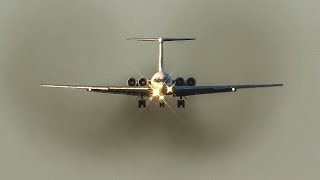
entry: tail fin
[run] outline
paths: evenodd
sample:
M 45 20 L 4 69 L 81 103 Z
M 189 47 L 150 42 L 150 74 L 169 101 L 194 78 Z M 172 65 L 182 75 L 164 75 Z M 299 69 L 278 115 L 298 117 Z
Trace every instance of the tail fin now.
M 126 40 L 130 40 L 145 41 L 158 41 L 159 43 L 159 72 L 162 72 L 163 70 L 163 42 L 168 41 L 180 41 L 195 40 L 195 38 L 129 38 Z

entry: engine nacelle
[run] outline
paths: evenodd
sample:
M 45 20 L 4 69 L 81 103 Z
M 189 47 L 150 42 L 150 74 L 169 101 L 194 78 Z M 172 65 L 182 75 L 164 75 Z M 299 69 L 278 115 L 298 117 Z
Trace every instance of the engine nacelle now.
M 184 86 L 185 82 L 185 80 L 181 77 L 177 77 L 179 78 L 176 78 L 175 82 L 175 86 Z
M 148 80 L 146 78 L 142 77 L 138 79 L 138 85 L 141 86 L 146 86 L 148 84 Z
M 137 82 L 135 78 L 129 78 L 127 81 L 127 85 L 130 86 L 134 86 L 138 83 Z
M 191 77 L 187 79 L 186 84 L 189 86 L 195 86 L 196 84 L 196 79 L 192 77 Z

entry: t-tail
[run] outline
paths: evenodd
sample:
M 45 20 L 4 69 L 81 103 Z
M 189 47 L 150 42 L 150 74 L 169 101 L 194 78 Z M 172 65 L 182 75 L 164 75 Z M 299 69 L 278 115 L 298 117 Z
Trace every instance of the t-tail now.
M 163 53 L 163 43 L 167 41 L 180 41 L 195 40 L 195 38 L 163 38 L 159 37 L 161 38 L 128 38 L 128 40 L 146 41 L 155 41 L 159 42 L 159 70 L 157 71 L 162 72 L 164 71 L 163 66 L 163 60 L 164 62 Z

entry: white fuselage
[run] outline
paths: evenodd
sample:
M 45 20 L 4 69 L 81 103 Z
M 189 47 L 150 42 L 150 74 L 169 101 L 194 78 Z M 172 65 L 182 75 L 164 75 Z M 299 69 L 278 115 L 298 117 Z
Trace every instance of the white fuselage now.
M 160 91 L 161 92 L 167 88 L 167 87 L 171 87 L 173 83 L 172 84 L 172 79 L 169 74 L 168 74 L 164 72 L 159 72 L 155 73 L 151 79 L 151 84 L 152 88 Z

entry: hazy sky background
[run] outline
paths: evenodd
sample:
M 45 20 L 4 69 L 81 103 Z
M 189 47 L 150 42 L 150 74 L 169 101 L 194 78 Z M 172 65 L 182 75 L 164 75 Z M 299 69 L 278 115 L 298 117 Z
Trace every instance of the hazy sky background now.
M 139 1 L 63 0 L 0 0 L 0 7 L 0 173 L 0 179 L 60 180 L 67 179 L 210 179 L 320 179 L 320 120 L 319 116 L 320 98 L 319 94 L 320 40 L 320 0 L 228 1 L 224 0 L 210 1 L 175 1 L 167 0 L 157 1 L 143 0 Z M 165 69 L 174 76 L 195 77 L 200 85 L 268 83 L 284 83 L 285 87 L 277 88 L 242 90 L 235 93 L 217 94 L 189 97 L 186 109 L 159 109 L 156 101 L 146 110 L 137 109 L 135 97 L 89 93 L 85 91 L 40 88 L 39 83 L 110 85 L 124 85 L 129 77 L 139 77 L 139 72 L 149 78 L 156 72 L 158 52 L 157 43 L 144 43 L 124 40 L 129 37 L 159 37 L 197 37 L 194 42 L 165 43 Z M 175 107 L 176 99 L 171 99 L 170 103 Z

